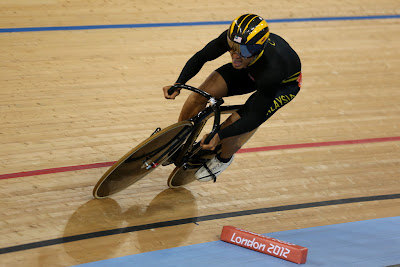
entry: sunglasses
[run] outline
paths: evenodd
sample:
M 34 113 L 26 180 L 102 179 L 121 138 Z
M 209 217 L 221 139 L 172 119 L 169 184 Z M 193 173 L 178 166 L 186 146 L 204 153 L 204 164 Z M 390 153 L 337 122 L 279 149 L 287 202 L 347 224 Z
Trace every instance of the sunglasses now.
M 227 39 L 228 43 L 231 49 L 235 51 L 239 56 L 245 59 L 249 58 L 260 52 L 263 48 L 263 45 L 256 44 L 254 45 L 242 45 L 235 42 L 234 42 L 228 38 Z

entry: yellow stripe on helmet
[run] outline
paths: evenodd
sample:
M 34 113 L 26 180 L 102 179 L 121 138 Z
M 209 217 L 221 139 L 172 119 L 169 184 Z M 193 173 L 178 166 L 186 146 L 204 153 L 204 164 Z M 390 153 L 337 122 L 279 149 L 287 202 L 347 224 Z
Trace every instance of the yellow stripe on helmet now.
M 247 42 L 246 43 L 250 41 L 255 35 L 261 31 L 266 28 L 268 28 L 268 25 L 266 21 L 264 20 L 259 23 L 247 38 Z M 258 41 L 257 44 L 263 44 L 259 42 L 262 40 L 266 41 L 265 40 L 264 37 L 267 37 L 268 39 L 269 33 L 268 31 L 266 35 Z
M 238 29 L 240 29 L 242 24 L 246 19 L 248 17 L 252 15 L 250 14 L 247 15 L 247 16 L 243 18 L 240 24 L 238 25 Z M 248 26 L 247 24 L 246 27 Z
M 229 36 L 232 36 L 233 31 L 235 23 L 236 22 L 238 18 L 234 20 L 231 24 L 229 31 Z
M 254 19 L 258 17 L 257 15 L 252 15 L 254 16 L 247 24 L 243 31 L 244 33 L 246 31 L 249 25 Z M 253 14 L 251 14 L 247 16 L 243 19 L 243 21 L 249 16 Z
M 244 16 L 242 15 L 240 16 L 235 19 L 232 23 L 230 27 L 230 36 L 232 36 L 234 28 L 235 28 L 235 26 L 236 24 L 239 30 L 240 28 L 240 27 L 244 20 L 249 16 L 250 16 L 250 14 L 248 15 L 245 17 L 244 17 L 240 23 L 241 24 L 238 24 L 238 20 L 242 17 Z

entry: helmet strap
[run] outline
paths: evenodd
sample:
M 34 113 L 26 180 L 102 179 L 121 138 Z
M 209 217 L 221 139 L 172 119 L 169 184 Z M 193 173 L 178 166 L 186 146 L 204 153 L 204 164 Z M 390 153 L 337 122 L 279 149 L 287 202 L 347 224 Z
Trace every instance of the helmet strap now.
M 264 52 L 264 48 L 258 55 L 254 57 L 254 60 L 247 66 L 250 66 L 254 64 L 263 54 Z

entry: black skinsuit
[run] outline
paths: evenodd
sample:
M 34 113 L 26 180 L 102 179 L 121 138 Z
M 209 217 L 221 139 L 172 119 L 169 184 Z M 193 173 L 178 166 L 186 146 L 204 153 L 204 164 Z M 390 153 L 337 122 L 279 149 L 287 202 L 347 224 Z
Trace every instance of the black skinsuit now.
M 254 92 L 248 99 L 243 107 L 238 112 L 241 118 L 229 126 L 223 129 L 218 132 L 220 139 L 238 135 L 249 132 L 255 129 L 275 113 L 278 109 L 292 100 L 300 90 L 301 82 L 301 63 L 299 57 L 286 41 L 276 34 L 271 33 L 268 39 L 268 44 L 262 53 L 246 68 L 238 70 L 233 67 L 231 63 L 228 63 L 216 70 L 224 79 L 228 86 L 228 96 Z M 187 62 L 176 83 L 184 84 L 198 73 L 204 64 L 219 57 L 231 49 L 228 44 L 227 39 L 227 31 L 224 31 L 220 36 L 207 44 L 203 49 L 198 52 Z

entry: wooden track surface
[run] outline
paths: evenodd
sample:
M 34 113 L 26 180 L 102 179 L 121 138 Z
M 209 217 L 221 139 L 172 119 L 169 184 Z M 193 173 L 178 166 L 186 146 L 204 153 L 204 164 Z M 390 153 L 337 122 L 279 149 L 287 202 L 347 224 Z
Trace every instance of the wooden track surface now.
M 159 127 L 165 127 L 176 121 L 187 92 L 174 101 L 163 99 L 161 88 L 175 81 L 187 59 L 225 29 L 227 25 L 205 26 L 0 33 L 0 175 L 78 165 L 115 161 Z M 106 230 L 222 213 L 297 204 L 400 193 L 400 144 L 398 140 L 244 153 L 237 154 L 235 161 L 219 178 L 217 183 L 193 183 L 184 188 L 176 190 L 167 189 L 166 181 L 172 166 L 158 169 L 142 181 L 106 200 L 94 200 L 91 194 L 94 185 L 107 168 L 97 168 L 14 178 L 0 180 L 0 248 L 3 248 Z M 400 136 L 400 83 L 398 77 L 400 70 L 400 19 L 270 23 L 271 31 L 284 37 L 300 55 L 303 66 L 303 87 L 298 96 L 263 125 L 245 146 L 251 148 L 279 145 L 354 140 Z M 32 3 L 26 0 L 4 1 L 0 4 L 0 28 L 178 22 L 209 21 L 228 21 L 245 12 L 255 12 L 269 19 L 312 17 L 387 15 L 400 13 L 400 6 L 396 0 L 376 1 L 270 1 L 249 9 L 241 9 L 246 5 L 241 1 L 227 2 L 215 1 L 184 1 L 178 4 L 172 1 L 71 1 L 48 0 Z M 400 215 L 398 199 L 371 201 L 300 209 L 213 220 L 68 242 L 0 255 L 0 266 L 65 266 L 173 247 L 218 240 L 223 225 L 232 225 L 256 232 L 263 233 Z M 189 84 L 197 87 L 213 69 L 230 60 L 225 56 L 207 64 Z M 226 99 L 227 104 L 242 104 L 246 97 Z

